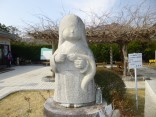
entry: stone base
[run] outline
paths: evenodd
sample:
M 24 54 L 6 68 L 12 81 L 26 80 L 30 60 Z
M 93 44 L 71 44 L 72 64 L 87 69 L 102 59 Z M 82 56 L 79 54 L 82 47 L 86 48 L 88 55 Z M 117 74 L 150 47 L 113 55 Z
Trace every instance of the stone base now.
M 44 105 L 44 111 L 45 117 L 105 117 L 103 111 L 103 106 L 101 105 L 97 105 L 89 106 L 78 108 L 66 108 L 62 106 L 60 106 L 56 104 L 55 103 L 53 100 L 53 98 L 49 98 L 48 101 L 47 99 Z

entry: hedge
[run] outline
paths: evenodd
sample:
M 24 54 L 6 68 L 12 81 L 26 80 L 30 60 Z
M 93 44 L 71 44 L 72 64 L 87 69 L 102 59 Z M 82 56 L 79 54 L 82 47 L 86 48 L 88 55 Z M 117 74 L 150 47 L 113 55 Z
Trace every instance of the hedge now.
M 51 45 L 44 45 L 30 44 L 22 42 L 15 42 L 11 44 L 12 52 L 14 58 L 19 57 L 30 60 L 35 61 L 39 61 L 40 59 L 40 49 L 43 47 L 51 48 Z M 94 56 L 96 60 L 96 62 L 104 62 L 109 63 L 110 59 L 110 46 L 112 46 L 113 52 L 113 61 L 120 61 L 122 60 L 121 56 L 122 57 L 120 49 L 118 45 L 119 44 L 89 44 L 90 47 L 93 52 Z M 143 60 L 146 62 L 148 62 L 149 59 L 154 59 L 156 47 L 156 41 L 152 41 L 147 43 L 145 43 L 138 41 L 133 41 L 128 44 L 128 53 L 138 53 L 138 52 L 143 54 Z
M 51 45 L 45 45 L 31 44 L 26 43 L 22 42 L 17 42 L 19 43 L 12 43 L 11 46 L 12 54 L 14 59 L 16 59 L 18 57 L 26 60 L 30 60 L 34 62 L 36 61 L 40 61 L 41 48 L 43 48 L 41 47 L 51 48 Z

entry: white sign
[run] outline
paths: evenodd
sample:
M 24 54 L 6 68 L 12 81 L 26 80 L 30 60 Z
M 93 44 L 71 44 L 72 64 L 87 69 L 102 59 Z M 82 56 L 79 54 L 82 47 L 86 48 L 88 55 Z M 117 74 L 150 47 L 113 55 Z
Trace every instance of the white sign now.
M 41 53 L 40 60 L 50 60 L 50 58 L 52 55 L 52 49 L 45 48 L 41 48 Z
M 128 54 L 128 64 L 129 62 L 128 66 L 129 64 L 129 69 L 136 68 L 141 68 L 142 66 L 142 53 L 134 53 L 132 54 Z

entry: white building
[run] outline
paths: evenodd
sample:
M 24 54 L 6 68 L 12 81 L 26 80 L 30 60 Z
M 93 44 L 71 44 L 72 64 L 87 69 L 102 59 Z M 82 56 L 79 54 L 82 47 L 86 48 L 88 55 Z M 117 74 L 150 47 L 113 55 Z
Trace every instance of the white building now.
M 15 36 L 6 32 L 0 31 L 0 68 L 4 65 L 6 65 L 6 57 L 8 53 L 9 49 L 11 51 L 10 41 L 11 39 L 15 39 Z

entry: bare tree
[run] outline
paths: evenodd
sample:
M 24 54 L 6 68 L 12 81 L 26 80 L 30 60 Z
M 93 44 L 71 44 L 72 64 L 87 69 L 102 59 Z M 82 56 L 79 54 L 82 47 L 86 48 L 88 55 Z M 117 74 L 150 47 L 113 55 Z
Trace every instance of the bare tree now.
M 28 27 L 27 30 L 27 34 L 35 39 L 39 40 L 43 40 L 43 41 L 47 42 L 47 43 L 52 45 L 53 53 L 56 49 L 56 46 L 58 42 L 58 26 L 57 22 L 52 21 L 51 19 L 45 16 L 43 17 L 39 17 L 40 21 L 40 24 L 38 25 L 30 25 L 29 29 Z
M 123 56 L 124 68 L 123 75 L 126 76 L 127 70 L 127 64 L 128 60 L 127 55 L 127 46 L 129 42 L 134 40 L 147 41 L 151 40 L 155 35 L 156 37 L 156 29 L 154 24 L 156 24 L 156 13 L 151 11 L 150 7 L 142 12 L 142 8 L 143 4 L 142 2 L 139 6 L 133 7 L 127 7 L 123 8 L 120 12 L 115 15 L 111 14 L 111 12 L 105 12 L 101 15 L 97 15 L 96 13 L 91 13 L 91 23 L 87 24 L 86 30 L 87 38 L 90 43 L 118 43 L 121 49 L 122 55 Z M 40 25 L 33 26 L 32 25 L 28 31 L 28 34 L 36 39 L 41 39 L 46 41 L 47 42 L 52 44 L 53 51 L 54 49 L 55 51 L 55 46 L 58 40 L 58 27 L 57 23 L 53 22 L 53 21 L 46 17 L 42 18 L 41 19 L 40 17 L 41 21 Z
M 95 25 L 95 20 L 93 20 L 93 24 L 94 24 L 87 28 L 87 37 L 89 38 L 89 42 L 100 43 L 118 43 L 121 49 L 123 57 L 124 64 L 124 68 L 123 75 L 126 76 L 127 70 L 127 64 L 128 60 L 127 55 L 127 45 L 129 42 L 134 40 L 147 41 L 151 40 L 156 34 L 156 27 L 155 29 L 153 25 L 156 23 L 156 15 L 154 12 L 153 13 L 149 7 L 146 11 L 142 12 L 142 7 L 141 9 L 142 3 L 141 5 L 131 8 L 133 7 L 126 7 L 119 13 L 117 15 L 103 14 L 101 17 L 97 15 L 95 15 L 96 19 L 98 19 L 98 23 Z

